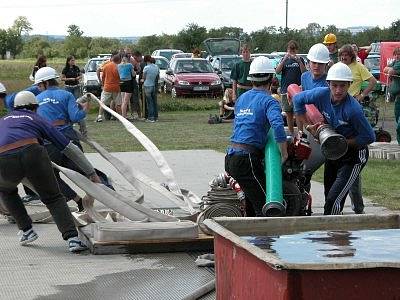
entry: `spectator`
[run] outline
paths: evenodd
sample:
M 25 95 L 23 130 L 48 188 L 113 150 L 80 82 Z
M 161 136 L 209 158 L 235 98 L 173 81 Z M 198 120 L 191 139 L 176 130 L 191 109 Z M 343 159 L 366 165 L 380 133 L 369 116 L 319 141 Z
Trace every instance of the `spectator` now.
M 121 111 L 124 118 L 127 118 L 127 111 L 128 107 L 132 94 L 134 90 L 134 86 L 133 81 L 136 80 L 136 74 L 133 66 L 129 61 L 129 57 L 126 53 L 122 58 L 122 62 L 118 66 L 118 71 L 121 82 L 120 86 L 122 101 Z
M 370 46 L 358 48 L 358 47 L 355 43 L 351 45 L 356 55 L 356 61 L 362 63 L 363 65 L 366 58 L 367 58 L 372 48 L 372 46 Z
M 346 64 L 350 69 L 352 73 L 353 78 L 353 82 L 352 82 L 348 91 L 351 96 L 355 97 L 358 101 L 362 101 L 375 87 L 377 81 L 364 65 L 356 61 L 356 55 L 351 45 L 348 44 L 341 47 L 339 53 L 340 58 L 341 62 Z M 368 86 L 361 92 L 361 86 L 363 81 L 368 81 Z
M 201 53 L 200 49 L 196 48 L 194 50 L 193 48 L 192 57 L 193 58 L 201 58 Z
M 329 34 L 325 35 L 323 43 L 328 49 L 330 58 L 330 62 L 328 64 L 328 68 L 339 61 L 339 55 L 338 51 L 337 40 L 336 35 L 332 33 L 327 33 Z
M 101 101 L 106 105 L 110 105 L 111 109 L 121 114 L 121 101 L 120 84 L 120 80 L 117 66 L 121 61 L 121 57 L 118 52 L 114 52 L 112 56 L 111 60 L 102 67 L 101 83 L 103 88 L 101 95 Z M 103 122 L 103 111 L 102 107 L 99 107 L 98 117 L 96 118 L 96 122 Z
M 291 135 L 294 135 L 294 123 L 293 106 L 292 102 L 288 100 L 287 93 L 287 88 L 290 84 L 294 84 L 301 85 L 301 74 L 306 71 L 305 63 L 302 57 L 297 56 L 299 46 L 297 42 L 293 40 L 290 40 L 287 45 L 287 52 L 280 62 L 276 67 L 276 73 L 282 73 L 281 82 L 281 101 L 283 110 L 286 114 L 288 129 Z
M 234 65 L 231 72 L 231 78 L 233 81 L 233 87 L 232 85 L 233 93 L 233 102 L 240 97 L 240 95 L 252 88 L 251 82 L 247 79 L 251 63 L 250 58 L 250 48 L 247 44 L 243 44 L 241 51 L 242 55 L 242 60 Z
M 231 88 L 227 88 L 224 93 L 223 100 L 219 102 L 219 109 L 220 117 L 222 120 L 226 120 L 228 122 L 232 122 L 234 118 L 234 114 L 235 102 L 233 99 L 233 92 Z
M 386 66 L 383 73 L 387 73 L 390 77 L 391 81 L 388 91 L 393 98 L 395 98 L 394 110 L 395 120 L 397 124 L 396 130 L 397 134 L 397 141 L 400 145 L 400 47 L 398 47 L 393 50 L 394 61 Z
M 153 123 L 157 121 L 158 112 L 156 111 L 158 110 L 156 102 L 155 94 L 157 90 L 156 80 L 159 75 L 159 69 L 157 65 L 151 62 L 151 56 L 147 54 L 144 58 L 146 65 L 143 70 L 143 76 L 142 80 L 145 94 L 146 102 L 148 109 L 148 116 L 146 120 L 147 122 L 151 122 Z
M 70 92 L 74 95 L 76 99 L 79 98 L 80 94 L 80 90 L 79 83 L 80 79 L 82 78 L 80 69 L 76 65 L 74 56 L 68 56 L 66 62 L 66 64 L 62 71 L 61 77 L 61 81 L 65 81 L 65 90 L 69 91 Z
M 34 81 L 34 78 L 36 73 L 40 68 L 48 66 L 47 65 L 47 60 L 46 56 L 42 55 L 40 55 L 37 60 L 33 68 L 33 70 L 31 74 L 30 79 L 32 81 Z
M 138 118 L 147 117 L 144 115 L 142 115 L 145 110 L 145 102 L 141 99 L 145 99 L 144 98 L 143 88 L 141 79 L 143 78 L 143 70 L 146 65 L 143 59 L 142 54 L 138 51 L 134 51 L 133 56 L 133 64 L 136 74 L 138 74 L 138 81 L 135 80 L 133 83 L 134 85 L 134 91 L 130 100 L 130 106 L 132 117 L 136 117 L 135 114 L 136 113 Z M 132 64 L 132 59 L 131 62 Z

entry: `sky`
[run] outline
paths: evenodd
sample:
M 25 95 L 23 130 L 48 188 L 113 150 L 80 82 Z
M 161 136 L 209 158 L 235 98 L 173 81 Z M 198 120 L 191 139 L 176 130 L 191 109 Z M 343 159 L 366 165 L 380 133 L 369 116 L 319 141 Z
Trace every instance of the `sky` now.
M 285 27 L 286 0 L 151 0 L 57 0 L 53 1 L 45 0 L 20 0 L 16 1 L 0 1 L 0 28 L 5 29 L 11 26 L 14 20 L 19 16 L 26 16 L 33 27 L 31 34 L 67 35 L 68 24 L 77 24 L 86 36 L 120 37 L 127 36 L 143 36 L 155 34 L 176 34 L 190 23 L 195 23 L 208 29 L 225 26 L 240 27 L 247 33 L 261 29 L 267 26 Z M 370 26 L 389 27 L 392 22 L 400 18 L 400 0 L 364 0 L 360 1 L 340 0 L 333 1 L 315 0 L 288 0 L 288 28 L 305 28 L 307 24 L 315 22 L 323 26 L 332 24 L 340 28 L 355 26 Z

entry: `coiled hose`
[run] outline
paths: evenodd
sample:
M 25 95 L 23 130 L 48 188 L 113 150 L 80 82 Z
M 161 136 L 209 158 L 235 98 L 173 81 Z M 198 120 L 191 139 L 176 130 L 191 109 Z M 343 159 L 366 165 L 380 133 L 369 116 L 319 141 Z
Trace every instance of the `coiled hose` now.
M 244 194 L 239 185 L 233 178 L 226 173 L 223 173 L 218 175 L 209 183 L 210 189 L 205 196 L 202 197 L 202 201 L 200 204 L 200 213 L 197 220 L 200 229 L 207 234 L 212 234 L 202 223 L 206 219 L 223 216 L 228 217 L 242 217 L 244 214 Z

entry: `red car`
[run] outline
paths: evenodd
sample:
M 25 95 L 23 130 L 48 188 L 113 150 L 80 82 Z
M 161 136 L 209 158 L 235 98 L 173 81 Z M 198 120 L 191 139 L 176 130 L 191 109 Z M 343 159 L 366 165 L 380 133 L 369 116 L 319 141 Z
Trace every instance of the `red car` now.
M 215 97 L 222 97 L 223 93 L 223 86 L 220 77 L 214 70 L 208 60 L 199 58 L 178 58 L 170 62 L 170 67 L 167 71 L 165 76 L 164 93 L 170 92 L 173 98 L 180 96 L 199 96 L 199 95 Z

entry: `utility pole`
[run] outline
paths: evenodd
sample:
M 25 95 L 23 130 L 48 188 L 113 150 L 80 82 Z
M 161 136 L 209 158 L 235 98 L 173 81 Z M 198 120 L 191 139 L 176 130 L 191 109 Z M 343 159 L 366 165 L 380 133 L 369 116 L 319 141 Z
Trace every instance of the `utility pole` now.
M 288 0 L 286 0 L 286 17 L 285 30 L 287 33 L 288 29 Z

